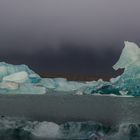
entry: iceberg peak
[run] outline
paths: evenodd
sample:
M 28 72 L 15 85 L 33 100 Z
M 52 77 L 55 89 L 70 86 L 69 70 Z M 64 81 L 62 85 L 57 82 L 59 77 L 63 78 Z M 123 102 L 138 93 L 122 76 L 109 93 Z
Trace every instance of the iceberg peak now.
M 116 70 L 121 69 L 123 68 L 126 68 L 130 65 L 134 63 L 134 62 L 140 58 L 140 49 L 135 43 L 126 41 L 124 43 L 125 45 L 123 49 L 119 59 L 115 65 L 112 67 Z

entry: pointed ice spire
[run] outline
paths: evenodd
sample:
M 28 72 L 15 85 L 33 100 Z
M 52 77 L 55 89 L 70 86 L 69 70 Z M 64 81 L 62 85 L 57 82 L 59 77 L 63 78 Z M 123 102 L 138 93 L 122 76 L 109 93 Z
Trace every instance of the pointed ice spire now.
M 123 49 L 120 57 L 116 64 L 112 67 L 116 70 L 118 70 L 120 68 L 126 68 L 134 62 L 139 59 L 140 59 L 140 49 L 135 43 L 126 41 L 124 42 L 125 46 L 124 49 Z

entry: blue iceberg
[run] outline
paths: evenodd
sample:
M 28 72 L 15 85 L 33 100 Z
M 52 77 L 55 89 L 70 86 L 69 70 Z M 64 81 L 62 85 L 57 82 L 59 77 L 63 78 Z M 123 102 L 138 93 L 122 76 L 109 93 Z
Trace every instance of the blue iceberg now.
M 38 94 L 42 94 L 46 93 L 46 91 L 45 87 L 41 86 L 37 86 L 36 83 L 40 82 L 41 78 L 40 76 L 30 69 L 29 68 L 28 66 L 24 65 L 14 65 L 3 62 L 0 62 L 0 93 L 11 93 L 16 94 L 16 93 L 30 94 L 34 94 L 32 93 Z
M 113 84 L 115 88 L 121 90 L 119 91 L 127 92 L 127 95 L 133 95 L 135 96 L 140 95 L 140 48 L 135 44 L 136 43 L 128 42 L 129 41 L 125 42 L 125 46 L 118 61 L 113 67 L 116 70 L 120 69 L 124 69 L 124 70 L 123 74 L 118 77 L 113 80 L 115 80 L 114 84 Z
M 126 95 L 139 96 L 140 94 L 140 49 L 135 43 L 126 41 L 124 43 L 125 45 L 123 50 L 118 61 L 113 67 L 116 70 L 120 69 L 124 69 L 124 72 L 119 76 L 115 78 L 111 78 L 110 81 L 104 81 L 100 79 L 96 81 L 89 81 L 85 82 L 69 81 L 64 78 L 41 78 L 38 74 L 31 70 L 28 66 L 24 65 L 14 65 L 3 62 L 0 62 L 0 93 L 21 94 L 42 94 L 49 93 L 49 91 L 54 91 L 55 93 L 60 92 L 65 92 L 69 93 L 74 91 L 75 94 L 81 94 L 79 95 L 88 94 L 96 94 L 100 95 L 105 94 L 109 94 L 128 96 Z
M 110 82 L 103 81 L 101 82 L 97 81 L 91 86 L 87 85 L 90 87 L 85 87 L 84 92 L 84 93 L 93 94 L 97 93 L 102 94 L 108 94 L 123 95 L 139 96 L 140 94 L 140 49 L 135 43 L 126 41 L 123 43 L 125 44 L 124 49 L 123 49 L 119 59 L 115 65 L 112 67 L 116 70 L 120 69 L 124 69 L 124 72 L 119 76 L 115 78 L 111 78 L 110 81 Z M 95 87 L 94 85 L 99 85 Z M 97 88 L 98 87 L 100 88 Z

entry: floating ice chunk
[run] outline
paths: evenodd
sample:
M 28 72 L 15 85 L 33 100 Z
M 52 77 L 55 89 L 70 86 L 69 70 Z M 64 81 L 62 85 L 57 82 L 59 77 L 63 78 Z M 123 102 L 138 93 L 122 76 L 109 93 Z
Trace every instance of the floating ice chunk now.
M 99 92 L 100 94 L 100 89 L 101 89 L 106 86 L 109 86 L 111 84 L 108 82 L 106 82 L 101 79 L 100 79 L 97 81 L 86 82 L 86 84 L 79 89 L 80 92 L 81 90 L 83 94 L 94 94 Z
M 23 83 L 27 81 L 28 79 L 28 73 L 24 71 L 20 71 L 22 72 L 19 72 L 12 74 L 9 75 L 4 77 L 3 80 L 3 81 L 14 82 L 19 83 Z
M 78 91 L 74 94 L 79 95 L 83 95 L 83 92 L 82 91 Z
M 58 86 L 57 85 L 54 79 L 48 78 L 43 78 L 40 82 L 40 84 L 49 89 L 54 89 Z
M 104 134 L 105 128 L 103 128 L 102 124 L 91 122 L 68 122 L 60 125 L 50 122 L 41 122 L 37 124 L 36 124 L 34 128 L 30 131 L 33 136 L 34 136 L 33 139 L 48 139 L 46 138 L 55 139 L 88 139 L 101 139 L 101 138 Z
M 41 80 L 40 84 L 49 89 L 52 89 L 56 91 L 72 91 L 76 90 L 80 88 L 84 85 L 84 83 L 72 81 L 67 81 L 66 79 L 62 78 L 56 78 L 50 79 L 52 78 L 45 78 Z
M 56 124 L 51 122 L 42 122 L 37 125 L 35 127 L 32 132 L 31 132 L 33 136 L 41 138 L 60 138 L 59 125 Z
M 140 49 L 135 43 L 131 42 L 125 41 L 125 46 L 118 61 L 118 62 L 112 67 L 116 70 L 120 68 L 126 68 L 137 60 L 140 59 Z
M 67 123 L 60 125 L 61 135 L 64 137 L 62 138 L 69 139 L 76 139 L 74 140 L 79 139 L 79 140 L 82 139 L 89 139 L 96 140 L 101 139 L 101 135 L 103 135 L 103 130 L 104 132 L 102 125 L 98 123 L 90 122 L 67 122 Z M 100 130 L 100 132 L 97 132 L 97 130 Z
M 75 91 L 75 94 L 88 94 L 95 93 L 96 90 L 101 88 L 101 87 L 109 84 L 109 82 L 106 82 L 101 79 L 100 79 L 97 81 L 84 82 L 68 81 L 66 79 L 62 78 L 52 78 L 54 79 L 49 78 L 45 78 L 41 80 L 40 85 L 41 85 L 47 88 L 48 89 L 50 89 L 56 91 L 56 92 L 61 91 L 67 92 L 71 91 Z
M 72 91 L 77 90 L 83 86 L 84 86 L 84 83 L 80 82 L 72 81 L 67 81 L 67 79 L 65 79 L 61 78 L 63 79 L 58 78 L 53 79 L 56 81 L 57 85 L 57 86 L 56 90 L 61 91 Z
M 6 89 L 11 90 L 15 90 L 19 88 L 19 84 L 18 83 L 10 82 L 4 82 L 0 83 L 0 89 Z
M 69 122 L 58 125 L 58 124 L 51 122 L 47 122 L 31 121 L 26 119 L 28 118 L 19 117 L 21 118 L 15 117 L 0 117 L 0 140 L 49 140 L 90 140 L 99 140 L 104 139 L 104 136 L 109 134 L 114 134 L 114 132 L 118 132 L 118 129 L 115 128 L 118 126 L 114 126 L 115 130 L 116 131 L 112 131 L 113 129 L 110 128 L 110 126 L 105 126 L 101 124 L 92 122 Z M 134 133 L 137 129 L 135 131 L 135 126 L 133 131 Z M 130 125 L 126 128 L 129 128 L 130 130 Z
M 36 86 L 35 84 L 39 82 L 41 79 L 41 77 L 37 74 L 28 68 L 28 66 L 24 65 L 12 65 L 4 62 L 0 62 L 0 82 L 1 80 L 0 87 L 0 92 L 3 93 L 23 94 L 42 94 L 46 93 L 46 88 L 41 86 Z M 27 84 L 22 84 L 25 83 Z
M 125 96 L 126 94 L 127 96 L 128 91 L 119 91 L 121 95 Z
M 29 83 L 25 84 L 20 84 L 19 88 L 16 90 L 10 90 L 6 91 L 6 93 L 15 94 L 45 94 L 46 92 L 46 88 L 41 86 L 37 86 Z
M 14 65 L 3 62 L 0 62 L 0 79 L 4 77 L 5 76 L 19 72 L 24 71 L 28 73 L 29 76 L 30 74 L 32 78 L 32 74 L 35 74 L 37 78 L 38 77 L 41 77 L 33 71 L 27 66 L 23 64 L 21 65 Z
M 59 91 L 75 91 L 79 89 L 83 86 L 84 86 L 84 84 L 80 82 L 68 81 L 64 81 L 62 82 L 58 82 L 57 85 L 58 83 L 56 90 Z

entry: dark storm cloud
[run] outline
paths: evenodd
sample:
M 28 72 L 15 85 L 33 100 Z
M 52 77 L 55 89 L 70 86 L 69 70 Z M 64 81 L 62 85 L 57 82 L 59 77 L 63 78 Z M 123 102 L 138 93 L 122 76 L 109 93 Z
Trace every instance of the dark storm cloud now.
M 96 51 L 91 51 L 91 49 L 90 48 L 86 48 L 86 46 L 82 46 L 82 47 L 79 52 L 79 46 L 74 44 L 68 43 L 64 44 L 62 44 L 59 53 L 55 52 L 53 49 L 49 49 L 49 51 L 45 51 L 44 49 L 40 49 L 38 52 L 31 54 L 18 53 L 5 55 L 1 55 L 0 58 L 7 62 L 14 64 L 18 64 L 25 63 L 31 67 L 34 71 L 42 73 L 44 72 L 56 74 L 70 74 L 88 76 L 95 76 L 102 77 L 106 76 L 107 77 L 113 75 L 117 75 L 112 68 L 112 64 L 113 66 L 119 56 L 119 51 L 115 52 L 111 50 L 104 50 L 101 55 L 100 53 L 99 55 Z
M 62 72 L 67 71 L 75 73 L 112 73 L 111 65 L 115 63 L 120 52 L 123 47 L 123 41 L 126 40 L 133 41 L 140 44 L 140 20 L 139 16 L 140 10 L 140 1 L 138 0 L 133 1 L 129 0 L 59 0 L 24 0 L 20 1 L 16 0 L 2 0 L 0 3 L 0 55 L 1 61 L 7 61 L 13 63 L 24 63 L 28 64 L 33 67 L 38 71 L 47 71 Z

